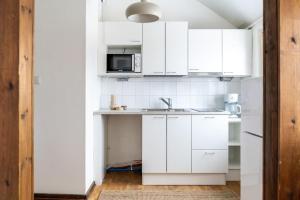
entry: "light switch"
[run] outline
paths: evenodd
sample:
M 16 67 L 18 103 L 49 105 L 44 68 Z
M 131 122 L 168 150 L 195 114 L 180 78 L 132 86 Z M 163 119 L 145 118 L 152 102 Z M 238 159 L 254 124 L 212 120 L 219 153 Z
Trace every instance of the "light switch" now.
M 40 76 L 34 76 L 34 84 L 36 85 L 40 85 L 41 81 Z

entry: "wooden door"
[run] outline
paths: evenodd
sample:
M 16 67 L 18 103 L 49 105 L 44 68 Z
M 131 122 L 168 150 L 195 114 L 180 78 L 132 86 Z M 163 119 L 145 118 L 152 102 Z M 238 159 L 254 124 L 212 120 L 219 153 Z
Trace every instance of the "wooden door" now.
M 28 200 L 33 199 L 33 146 L 32 123 L 32 83 L 33 61 L 33 28 L 34 0 L 1 0 L 0 3 L 0 92 L 0 170 L 0 199 L 19 200 Z

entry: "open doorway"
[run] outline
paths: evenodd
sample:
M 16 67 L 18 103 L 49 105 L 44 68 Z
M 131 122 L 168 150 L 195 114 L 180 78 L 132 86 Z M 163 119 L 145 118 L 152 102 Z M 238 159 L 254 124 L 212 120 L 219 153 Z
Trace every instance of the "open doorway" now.
M 265 170 L 264 177 L 265 182 L 264 187 L 264 191 L 265 199 L 277 199 L 278 193 L 281 199 L 298 199 L 297 181 L 290 181 L 292 176 L 297 174 L 297 154 L 292 152 L 297 152 L 297 109 L 297 84 L 295 74 L 297 74 L 297 31 L 295 27 L 290 29 L 289 24 L 294 22 L 297 17 L 298 4 L 294 1 L 290 2 L 281 2 L 280 7 L 277 1 L 276 2 L 265 0 L 265 38 L 264 42 L 265 46 L 264 57 L 265 62 L 264 75 L 264 88 L 265 92 L 264 99 L 264 132 L 266 137 L 265 142 L 265 153 L 264 160 Z M 87 183 L 73 187 L 68 187 L 69 193 L 78 193 L 82 194 L 86 192 L 88 188 L 89 179 L 84 180 L 85 173 L 81 158 L 78 153 L 79 164 L 71 170 L 64 170 L 61 167 L 61 172 L 79 172 L 77 177 L 82 178 L 82 181 Z M 10 187 L 9 179 L 5 179 L 5 195 L 9 195 L 14 193 L 14 197 L 19 194 L 16 190 L 21 191 L 17 188 L 21 186 Z M 284 41 L 281 45 L 284 52 L 282 59 L 287 62 L 280 62 L 279 53 L 279 41 Z M 283 148 L 279 149 L 279 128 L 285 133 L 296 133 L 291 135 L 283 134 L 281 138 L 281 144 Z M 279 37 L 279 19 L 283 26 L 280 33 L 284 36 L 288 36 L 286 40 Z M 16 173 L 16 168 L 5 168 L 0 172 L 11 172 Z M 283 92 L 285 89 L 295 95 L 290 98 L 284 98 L 287 94 Z M 2 117 L 4 130 L 8 127 L 6 122 L 11 119 Z M 36 76 L 36 82 L 43 84 L 46 79 L 40 79 Z M 21 11 L 31 13 L 31 10 L 25 6 Z M 80 149 L 82 144 L 79 139 L 75 149 Z M 6 75 L 1 77 L 2 83 L 7 83 Z M 6 153 L 8 152 L 13 158 L 16 154 L 12 151 L 2 151 Z M 279 76 L 279 65 L 286 66 L 286 68 L 281 68 L 281 76 Z M 13 89 L 11 82 L 8 82 L 9 90 Z M 50 173 L 46 172 L 50 178 L 56 178 Z M 32 157 L 28 156 L 26 160 L 30 163 Z M 283 109 L 279 111 L 279 107 L 285 107 L 286 114 Z M 279 178 L 282 183 L 279 192 Z M 286 122 L 286 126 L 280 126 L 282 122 Z M 289 87 L 289 85 L 283 83 L 290 83 L 294 87 Z M 279 120 L 279 114 L 283 114 L 281 120 Z M 61 137 L 59 142 L 63 143 L 63 137 Z M 15 73 L 16 76 L 22 76 L 22 74 Z M 4 100 L 4 108 L 8 108 Z M 68 151 L 60 151 L 62 155 Z M 279 151 L 283 159 L 279 159 Z M 8 155 L 4 155 L 4 163 Z M 283 167 L 279 168 L 279 160 Z M 290 20 L 285 22 L 285 17 Z M 3 94 L 8 94 L 5 89 Z M 37 150 L 40 154 L 44 151 Z M 282 12 L 279 16 L 279 8 Z M 28 60 L 27 55 L 23 59 Z M 74 142 L 73 137 L 72 139 L 70 143 Z M 64 190 L 59 193 L 66 193 Z M 283 93 L 283 97 L 278 95 Z M 11 98 L 6 98 L 11 102 Z M 26 116 L 26 111 L 22 116 Z M 62 156 L 57 153 L 57 157 Z M 40 182 L 37 181 L 38 188 Z M 289 57 L 291 54 L 296 56 Z M 10 71 L 8 75 L 12 76 Z M 81 140 L 85 137 L 79 137 Z M 72 156 L 68 154 L 67 158 Z M 282 89 L 282 93 L 278 92 Z M 57 126 L 58 123 L 52 126 Z M 54 147 L 53 150 L 58 150 Z M 64 173 L 59 174 L 64 176 Z M 289 63 L 290 60 L 294 62 Z M 6 148 L 8 146 L 2 145 Z M 281 172 L 279 177 L 279 170 Z M 8 104 L 13 107 L 14 105 Z M 77 136 L 76 134 L 71 136 Z M 47 156 L 42 158 L 48 158 Z M 1 165 L 2 169 L 4 165 Z

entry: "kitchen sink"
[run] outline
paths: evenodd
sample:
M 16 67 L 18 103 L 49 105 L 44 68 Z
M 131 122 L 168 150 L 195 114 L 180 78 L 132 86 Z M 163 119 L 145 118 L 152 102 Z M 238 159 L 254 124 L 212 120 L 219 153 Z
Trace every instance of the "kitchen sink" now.
M 149 112 L 187 112 L 190 110 L 184 109 L 157 109 L 153 108 L 155 109 L 143 109 L 144 111 Z

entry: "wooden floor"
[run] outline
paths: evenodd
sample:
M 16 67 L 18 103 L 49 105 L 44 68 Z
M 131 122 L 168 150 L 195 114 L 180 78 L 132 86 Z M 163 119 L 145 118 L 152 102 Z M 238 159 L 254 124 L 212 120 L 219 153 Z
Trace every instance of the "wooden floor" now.
M 144 186 L 140 183 L 142 183 L 142 178 L 141 174 L 133 173 L 123 173 L 125 172 L 119 173 L 115 172 L 106 174 L 104 182 L 102 186 L 96 186 L 93 192 L 89 198 L 89 200 L 97 200 L 102 190 L 161 190 L 167 190 L 192 191 L 205 190 L 203 191 L 212 190 L 228 190 L 228 189 L 234 192 L 239 195 L 240 195 L 240 182 L 227 182 L 227 186 Z

